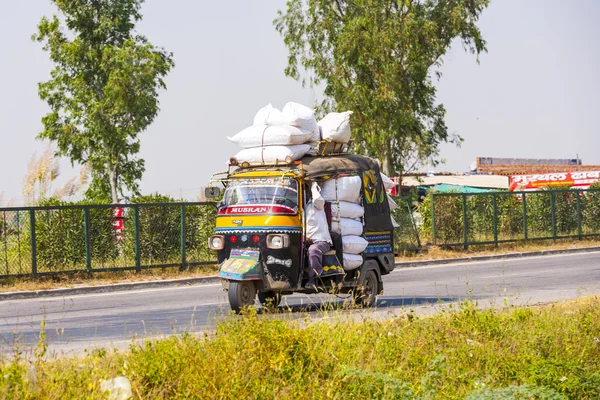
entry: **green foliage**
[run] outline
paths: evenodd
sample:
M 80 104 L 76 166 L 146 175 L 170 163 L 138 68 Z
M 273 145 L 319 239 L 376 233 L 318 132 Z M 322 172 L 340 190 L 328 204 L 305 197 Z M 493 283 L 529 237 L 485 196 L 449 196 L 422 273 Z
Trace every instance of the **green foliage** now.
M 512 386 L 506 388 L 496 389 L 482 389 L 469 395 L 466 399 L 469 400 L 506 400 L 527 399 L 550 400 L 567 400 L 567 397 L 562 395 L 556 391 L 552 389 L 541 387 L 535 387 L 525 384 L 526 385 Z
M 140 10 L 143 0 L 108 0 L 104 1 L 52 0 L 62 16 L 43 17 L 32 39 L 42 43 L 55 66 L 51 73 L 51 79 L 39 84 L 39 96 L 50 106 L 50 111 L 42 120 L 45 129 L 37 137 L 56 142 L 59 155 L 69 157 L 73 162 L 86 163 L 91 167 L 92 182 L 88 190 L 89 198 L 110 198 L 117 203 L 118 195 L 126 189 L 138 193 L 138 183 L 144 170 L 144 161 L 135 158 L 140 148 L 139 135 L 153 122 L 159 110 L 158 91 L 166 87 L 163 79 L 174 65 L 171 54 L 150 44 L 145 37 L 134 33 L 135 23 L 141 20 Z
M 86 270 L 85 227 L 84 210 L 80 208 L 68 208 L 41 210 L 36 213 L 36 232 L 38 272 L 55 272 L 63 270 Z M 91 257 L 96 261 L 103 263 L 118 256 L 118 250 L 112 225 L 113 217 L 111 208 L 91 208 L 89 212 L 90 216 L 90 247 Z M 48 199 L 41 202 L 40 206 L 56 207 L 61 206 L 77 206 L 87 205 L 91 203 L 87 201 L 71 203 L 53 199 Z
M 537 191 L 524 194 L 504 192 L 495 194 L 496 207 L 494 211 L 494 194 L 466 194 L 466 220 L 469 243 L 494 242 L 494 227 L 496 227 L 498 240 L 521 240 L 525 238 L 524 229 L 524 206 L 527 211 L 527 239 L 542 238 L 552 238 L 555 230 L 557 236 L 577 236 L 579 231 L 579 221 L 581 217 L 582 234 L 600 234 L 600 190 L 592 188 L 584 192 L 559 187 L 549 191 Z M 462 203 L 463 194 L 435 196 L 435 223 L 436 245 L 464 243 L 463 230 L 464 219 Z M 431 210 L 431 197 L 427 196 L 421 204 L 419 209 L 423 222 L 420 228 L 420 237 L 432 241 L 433 229 Z M 494 213 L 498 218 L 494 225 Z M 554 217 L 551 209 L 554 202 Z M 577 214 L 579 209 L 582 217 Z
M 412 210 L 409 202 L 411 198 L 397 197 L 393 199 L 399 207 L 391 212 L 392 218 L 400 225 L 394 229 L 394 233 L 395 247 L 396 251 L 416 249 L 419 247 L 418 232 L 415 226 Z
M 463 241 L 463 223 L 462 200 L 462 195 L 444 196 L 435 197 L 434 212 L 435 210 L 435 223 L 436 243 L 457 243 Z M 423 221 L 423 223 L 420 228 L 421 237 L 433 239 L 433 228 L 431 196 L 429 194 L 420 205 L 420 211 Z
M 354 110 L 352 125 L 354 142 L 357 151 L 381 158 L 385 173 L 391 176 L 397 171 L 408 171 L 424 162 L 436 162 L 440 143 L 447 142 L 461 143 L 462 138 L 449 134 L 444 120 L 446 111 L 442 104 L 436 104 L 436 91 L 434 77 L 441 77 L 440 67 L 448 50 L 455 39 L 459 39 L 466 50 L 478 55 L 487 49 L 477 24 L 481 12 L 489 5 L 489 0 L 434 0 L 416 1 L 375 0 L 355 1 L 289 0 L 285 13 L 280 10 L 274 23 L 289 51 L 288 65 L 285 70 L 286 75 L 298 80 L 304 70 L 312 85 L 323 85 L 326 98 L 321 105 L 323 109 Z
M 140 256 L 143 264 L 168 264 L 181 262 L 181 222 L 182 206 L 174 205 L 148 205 L 139 208 L 140 250 Z M 209 206 L 183 206 L 185 210 L 186 229 L 185 246 L 189 262 L 213 260 L 215 255 L 207 247 L 208 238 L 214 230 L 216 213 L 216 208 Z M 176 203 L 176 200 L 170 197 L 157 194 L 141 196 L 132 199 L 132 204 L 165 203 Z M 127 242 L 133 243 L 135 231 L 133 209 L 127 209 L 128 215 L 125 219 L 125 233 Z M 130 257 L 134 257 L 134 248 L 129 246 Z
M 137 397 L 180 399 L 196 398 L 361 399 L 581 399 L 597 399 L 600 395 L 600 385 L 598 339 L 600 335 L 600 298 L 536 308 L 512 309 L 480 309 L 478 304 L 467 302 L 445 308 L 440 314 L 423 318 L 415 316 L 376 320 L 365 317 L 355 321 L 329 313 L 326 321 L 311 323 L 293 318 L 267 318 L 250 309 L 245 316 L 221 320 L 215 331 L 198 338 L 188 334 L 132 345 L 129 352 L 111 354 L 103 350 L 96 350 L 78 358 L 40 359 L 35 361 L 35 380 L 20 357 L 0 361 L 0 393 L 8 394 L 8 398 L 106 398 L 99 390 L 100 381 L 122 375 L 128 378 Z
M 581 197 L 581 201 L 583 205 L 582 217 L 585 233 L 596 233 L 600 232 L 600 182 L 597 182 L 590 186 L 591 190 Z

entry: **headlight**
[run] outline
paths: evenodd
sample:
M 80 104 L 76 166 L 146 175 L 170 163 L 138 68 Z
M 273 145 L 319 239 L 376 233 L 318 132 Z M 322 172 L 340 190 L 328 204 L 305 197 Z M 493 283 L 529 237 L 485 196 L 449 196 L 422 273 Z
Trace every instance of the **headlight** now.
M 212 235 L 208 240 L 208 245 L 211 250 L 222 250 L 224 247 L 224 237 L 221 235 Z
M 267 248 L 272 249 L 280 249 L 289 247 L 289 236 L 286 234 L 268 234 L 266 240 Z

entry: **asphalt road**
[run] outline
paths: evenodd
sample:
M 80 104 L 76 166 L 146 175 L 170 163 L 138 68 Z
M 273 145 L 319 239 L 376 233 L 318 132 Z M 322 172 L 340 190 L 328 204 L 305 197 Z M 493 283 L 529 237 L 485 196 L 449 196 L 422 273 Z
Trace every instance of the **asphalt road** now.
M 126 347 L 134 337 L 150 337 L 186 331 L 195 332 L 212 328 L 229 310 L 226 294 L 218 283 L 193 286 L 71 296 L 67 297 L 0 301 L 0 353 L 10 353 L 17 345 L 27 348 L 38 343 L 41 324 L 44 320 L 50 350 L 57 353 L 81 351 L 85 348 L 100 346 Z M 535 304 L 600 294 L 600 252 L 536 257 L 509 260 L 478 262 L 400 269 L 384 277 L 384 295 L 379 297 L 377 309 L 368 311 L 373 316 L 387 317 L 413 309 L 418 313 L 434 312 L 440 305 L 473 298 L 482 306 Z M 284 297 L 284 301 L 296 311 L 308 305 L 310 318 L 321 318 L 322 314 L 316 311 L 324 302 L 342 302 L 337 297 L 323 295 L 315 296 L 295 295 Z M 306 314 L 297 311 L 292 316 L 305 319 Z M 348 316 L 358 312 L 349 310 Z

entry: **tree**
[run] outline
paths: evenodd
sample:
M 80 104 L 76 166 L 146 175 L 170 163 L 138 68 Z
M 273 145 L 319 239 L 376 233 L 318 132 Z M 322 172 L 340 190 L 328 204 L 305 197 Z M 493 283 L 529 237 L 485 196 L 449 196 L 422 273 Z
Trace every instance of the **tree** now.
M 288 0 L 286 13 L 279 11 L 274 23 L 289 51 L 288 64 L 284 73 L 306 85 L 308 79 L 310 85 L 323 85 L 325 98 L 319 107 L 324 110 L 338 109 L 354 111 L 352 123 L 355 150 L 380 158 L 385 174 L 392 175 L 423 162 L 437 162 L 440 144 L 444 142 L 460 143 L 462 139 L 457 135 L 449 134 L 444 120 L 445 110 L 442 104 L 436 104 L 436 90 L 433 77 L 441 78 L 440 66 L 454 39 L 461 40 L 464 48 L 477 55 L 486 50 L 486 44 L 476 23 L 482 11 L 488 6 L 488 0 Z
M 43 17 L 32 39 L 41 43 L 55 65 L 50 80 L 39 84 L 39 96 L 50 106 L 50 112 L 42 118 L 44 129 L 37 137 L 56 142 L 58 155 L 69 157 L 72 163 L 88 164 L 91 169 L 92 181 L 86 193 L 89 197 L 109 199 L 116 202 L 125 189 L 137 194 L 139 190 L 138 183 L 144 171 L 144 160 L 135 158 L 140 148 L 139 135 L 153 122 L 159 110 L 158 91 L 166 88 L 163 79 L 173 66 L 172 54 L 149 43 L 145 37 L 135 33 L 135 23 L 141 20 L 140 8 L 144 0 L 50 0 L 57 6 L 62 16 Z

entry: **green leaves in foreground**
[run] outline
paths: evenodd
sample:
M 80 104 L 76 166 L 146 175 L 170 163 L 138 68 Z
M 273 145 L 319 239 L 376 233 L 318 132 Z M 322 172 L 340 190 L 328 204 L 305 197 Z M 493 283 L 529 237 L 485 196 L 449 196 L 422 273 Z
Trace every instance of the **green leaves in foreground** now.
M 17 361 L 0 364 L 0 393 L 6 398 L 104 398 L 98 387 L 101 380 L 123 375 L 131 381 L 133 391 L 139 398 L 202 399 L 226 398 L 331 399 L 570 399 L 597 399 L 600 395 L 600 297 L 542 307 L 507 310 L 482 310 L 472 303 L 450 306 L 434 317 L 400 317 L 383 321 L 375 321 L 366 317 L 360 322 L 350 322 L 329 313 L 327 322 L 289 321 L 286 315 L 257 315 L 253 311 L 241 317 L 231 317 L 221 322 L 215 332 L 199 338 L 187 334 L 133 347 L 127 354 L 109 354 L 97 351 L 83 358 L 54 361 L 34 360 L 36 374 L 33 380 L 27 364 Z

